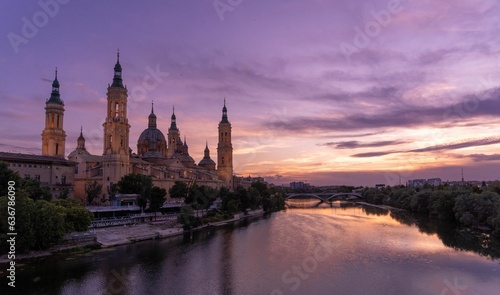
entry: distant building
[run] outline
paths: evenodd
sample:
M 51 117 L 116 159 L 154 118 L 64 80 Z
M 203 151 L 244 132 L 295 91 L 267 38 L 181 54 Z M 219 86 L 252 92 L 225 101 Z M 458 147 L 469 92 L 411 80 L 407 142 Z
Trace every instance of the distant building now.
M 437 186 L 442 185 L 442 181 L 441 178 L 433 178 L 429 179 L 420 179 L 408 180 L 407 185 L 410 187 L 422 187 L 426 185 L 435 186 Z
M 407 185 L 410 187 L 422 187 L 426 184 L 426 180 L 424 179 L 416 179 L 412 180 L 408 180 Z
M 432 186 L 438 186 L 442 185 L 442 181 L 441 178 L 432 178 L 427 180 L 427 184 L 428 184 Z
M 293 189 L 311 189 L 311 185 L 309 183 L 301 182 L 291 182 L 290 184 L 290 188 Z
M 376 184 L 375 187 L 376 189 L 380 189 L 385 188 L 385 184 Z
M 251 186 L 252 183 L 257 182 L 261 182 L 265 183 L 264 179 L 261 177 L 250 177 L 252 176 L 244 177 L 234 176 L 234 187 L 236 188 L 239 186 L 241 186 L 247 189 Z

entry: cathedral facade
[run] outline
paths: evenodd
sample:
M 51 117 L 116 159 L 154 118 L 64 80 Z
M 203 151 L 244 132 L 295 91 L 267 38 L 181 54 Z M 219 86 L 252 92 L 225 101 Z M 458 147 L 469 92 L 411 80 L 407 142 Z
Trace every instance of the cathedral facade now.
M 68 160 L 77 163 L 75 170 L 74 182 L 75 186 L 74 191 L 76 197 L 84 200 L 86 196 L 85 188 L 87 184 L 95 181 L 102 185 L 102 195 L 109 196 L 112 185 L 117 183 L 124 176 L 130 173 L 148 175 L 152 177 L 154 185 L 169 190 L 177 180 L 190 184 L 205 185 L 216 188 L 224 186 L 233 189 L 233 150 L 231 140 L 231 124 L 228 119 L 225 101 L 222 111 L 222 117 L 218 127 L 217 166 L 210 156 L 210 151 L 207 143 L 204 152 L 204 158 L 197 164 L 189 154 L 189 150 L 186 138 L 182 139 L 177 123 L 175 112 L 173 109 L 169 130 L 166 137 L 157 127 L 157 118 L 154 112 L 153 103 L 148 119 L 148 127 L 140 135 L 137 142 L 137 153 L 133 153 L 129 141 L 130 127 L 127 114 L 128 91 L 122 80 L 122 68 L 120 64 L 118 55 L 112 84 L 108 85 L 106 118 L 103 124 L 103 155 L 92 155 L 85 149 L 85 140 L 82 131 L 77 141 L 77 148 L 69 154 Z M 66 136 L 62 126 L 64 108 L 60 106 L 50 107 L 50 112 L 46 116 L 46 124 L 53 125 L 61 128 L 51 132 L 42 134 L 44 155 L 57 156 L 64 155 L 64 141 Z

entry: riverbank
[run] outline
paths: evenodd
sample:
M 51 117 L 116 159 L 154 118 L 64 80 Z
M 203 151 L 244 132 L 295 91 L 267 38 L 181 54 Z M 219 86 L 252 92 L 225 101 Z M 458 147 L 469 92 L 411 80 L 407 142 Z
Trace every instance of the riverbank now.
M 149 224 L 135 224 L 133 225 L 102 228 L 93 230 L 96 236 L 96 241 L 102 248 L 106 248 L 133 243 L 140 241 L 155 239 L 161 239 L 183 234 L 183 229 L 179 227 L 167 227 L 163 225 Z
M 66 251 L 70 251 L 73 249 L 88 247 L 93 248 L 108 248 L 135 243 L 137 242 L 155 239 L 162 239 L 184 234 L 183 228 L 179 226 L 173 226 L 163 223 L 144 223 L 120 226 L 108 227 L 90 230 L 87 232 L 95 235 L 95 242 L 92 243 L 76 244 L 70 247 L 61 245 L 56 245 L 45 251 L 35 251 L 24 254 L 16 255 L 16 260 L 23 260 L 40 258 L 49 256 Z M 261 209 L 247 212 L 247 214 L 242 213 L 234 215 L 234 219 L 211 223 L 192 229 L 195 231 L 203 230 L 209 227 L 217 227 L 236 222 L 248 218 L 262 216 L 265 212 Z M 0 264 L 9 263 L 7 255 L 0 256 Z

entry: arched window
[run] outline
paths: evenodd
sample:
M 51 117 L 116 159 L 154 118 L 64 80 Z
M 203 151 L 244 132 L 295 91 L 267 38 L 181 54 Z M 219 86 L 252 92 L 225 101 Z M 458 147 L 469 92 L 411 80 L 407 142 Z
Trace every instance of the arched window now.
M 53 113 L 51 116 L 51 128 L 54 128 L 55 122 L 55 116 Z
M 57 115 L 57 128 L 61 128 L 60 125 L 60 115 Z

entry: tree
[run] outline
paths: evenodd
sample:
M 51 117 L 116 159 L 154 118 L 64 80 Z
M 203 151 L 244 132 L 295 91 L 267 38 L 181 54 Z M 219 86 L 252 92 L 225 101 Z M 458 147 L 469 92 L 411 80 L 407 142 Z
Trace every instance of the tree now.
M 42 250 L 42 249 L 46 249 L 53 244 L 62 240 L 66 232 L 65 221 L 65 212 L 64 208 L 43 200 L 35 201 L 35 209 L 33 219 L 33 228 L 36 239 L 35 248 Z
M 98 198 L 102 190 L 102 184 L 100 184 L 96 181 L 94 179 L 94 181 L 86 183 L 85 185 L 86 199 L 88 205 L 91 205 L 96 198 Z
M 58 198 L 61 199 L 67 199 L 69 196 L 69 190 L 68 188 L 64 188 L 62 192 L 61 193 Z
M 83 206 L 83 204 L 75 199 L 59 199 L 53 202 L 53 203 L 63 208 L 64 208 L 65 218 L 65 228 L 67 233 L 75 231 L 80 231 L 78 232 L 86 231 L 90 225 L 93 219 L 93 214 Z
M 179 223 L 180 223 L 184 225 L 184 229 L 188 229 L 192 227 L 196 227 L 200 225 L 201 225 L 201 219 L 197 217 L 194 216 L 194 212 L 193 208 L 189 205 L 183 205 L 181 208 L 179 217 L 178 218 Z
M 169 194 L 171 198 L 185 198 L 188 194 L 189 189 L 186 183 L 180 181 L 176 181 L 173 186 L 169 189 Z
M 185 204 L 191 204 L 197 209 L 208 209 L 212 205 L 215 200 L 217 196 L 217 192 L 212 188 L 204 185 L 200 186 L 195 184 L 189 189 L 189 193 L 185 200 Z
M 151 190 L 153 186 L 152 177 L 148 175 L 134 174 L 129 174 L 124 176 L 117 184 L 117 188 L 120 193 L 125 194 L 138 194 L 137 201 L 138 206 L 143 210 L 146 208 L 148 200 L 150 197 Z
M 3 196 L 7 196 L 8 192 L 8 182 L 10 181 L 14 181 L 15 183 L 14 187 L 18 188 L 21 184 L 22 180 L 18 173 L 13 172 L 12 170 L 8 168 L 6 164 L 2 162 L 0 162 L 0 197 Z
M 17 191 L 15 197 L 15 207 L 16 211 L 14 228 L 17 233 L 19 233 L 16 237 L 16 251 L 20 253 L 25 253 L 32 249 L 36 242 L 35 233 L 33 227 L 32 220 L 34 216 L 35 206 L 34 200 L 28 197 L 26 193 L 22 191 Z M 9 200 L 7 196 L 0 197 L 0 234 L 0 254 L 7 253 L 8 246 L 7 243 L 7 233 L 10 232 L 9 227 L 8 212 Z
M 36 201 L 38 200 L 42 200 L 49 201 L 52 199 L 52 195 L 49 188 L 47 187 L 42 187 L 40 181 L 36 179 L 30 178 L 25 178 L 27 179 L 22 180 L 21 186 L 23 190 L 25 190 L 29 197 Z
M 165 189 L 155 186 L 154 186 L 151 191 L 149 203 L 149 209 L 154 212 L 156 213 L 162 206 L 166 199 L 165 197 L 167 193 Z
M 240 211 L 244 213 L 247 211 L 245 210 L 251 207 L 251 205 L 249 195 L 248 196 L 248 191 L 242 186 L 238 186 L 235 193 L 238 200 L 239 198 L 241 206 L 240 209 Z

